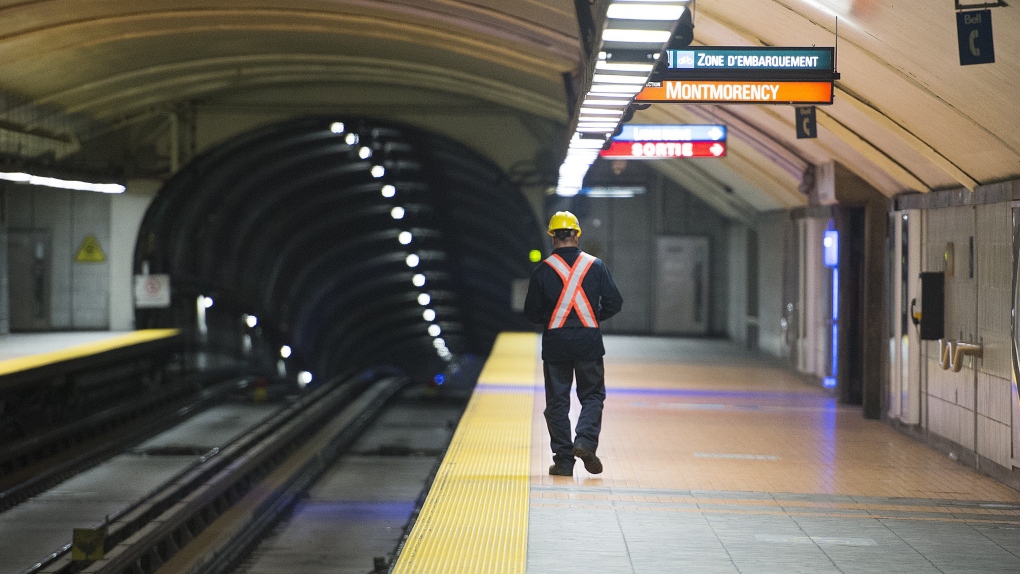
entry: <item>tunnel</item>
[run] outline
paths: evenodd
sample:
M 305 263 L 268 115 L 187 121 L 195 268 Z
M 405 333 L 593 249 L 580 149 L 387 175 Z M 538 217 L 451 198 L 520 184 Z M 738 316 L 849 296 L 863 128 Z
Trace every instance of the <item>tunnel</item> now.
M 213 354 L 241 358 L 246 353 L 254 364 L 276 365 L 279 349 L 288 346 L 293 353 L 286 362 L 323 380 L 386 364 L 416 377 L 431 378 L 449 369 L 459 358 L 486 355 L 499 331 L 529 328 L 511 304 L 513 282 L 530 274 L 529 253 L 543 248 L 539 226 L 524 196 L 491 161 L 449 138 L 408 126 L 364 118 L 311 117 L 283 122 L 246 133 L 196 157 L 162 188 L 143 219 L 134 258 L 136 273 L 167 274 L 174 288 L 169 309 L 139 310 L 138 327 L 175 327 L 199 331 Z M 202 326 L 197 325 L 197 306 L 208 306 Z

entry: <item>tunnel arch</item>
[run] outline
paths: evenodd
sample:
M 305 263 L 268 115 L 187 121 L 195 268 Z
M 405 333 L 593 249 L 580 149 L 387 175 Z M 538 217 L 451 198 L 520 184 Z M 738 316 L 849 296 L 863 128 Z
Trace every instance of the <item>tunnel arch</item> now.
M 366 368 L 387 365 L 424 379 L 449 369 L 466 356 L 487 354 L 499 330 L 530 328 L 511 304 L 513 280 L 529 277 L 531 251 L 544 249 L 540 227 L 526 199 L 493 162 L 450 138 L 409 126 L 361 117 L 309 117 L 256 128 L 198 156 L 163 186 L 143 218 L 134 257 L 135 271 L 170 275 L 172 299 L 170 309 L 137 309 L 138 327 L 172 326 L 194 332 L 197 297 L 206 295 L 215 301 L 207 316 L 209 347 L 267 368 L 275 364 L 282 344 L 294 349 L 287 370 L 309 369 L 318 380 L 349 375 Z M 448 354 L 428 330 L 437 324 Z M 256 341 L 251 352 L 239 342 L 246 333 Z M 243 324 L 246 313 L 259 318 L 255 329 Z M 425 276 L 424 287 L 412 283 L 418 274 Z M 418 256 L 417 267 L 410 267 L 408 256 Z M 424 317 L 426 308 L 435 312 L 433 321 Z M 394 208 L 403 208 L 402 218 L 394 216 Z

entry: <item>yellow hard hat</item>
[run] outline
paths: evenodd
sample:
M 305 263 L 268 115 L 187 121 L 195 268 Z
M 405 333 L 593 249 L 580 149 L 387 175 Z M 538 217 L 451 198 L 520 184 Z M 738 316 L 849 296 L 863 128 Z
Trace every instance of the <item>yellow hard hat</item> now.
M 577 217 L 569 211 L 558 211 L 551 217 L 548 228 L 548 235 L 554 235 L 554 230 L 563 229 L 572 229 L 577 231 L 577 235 L 581 236 L 581 229 Z

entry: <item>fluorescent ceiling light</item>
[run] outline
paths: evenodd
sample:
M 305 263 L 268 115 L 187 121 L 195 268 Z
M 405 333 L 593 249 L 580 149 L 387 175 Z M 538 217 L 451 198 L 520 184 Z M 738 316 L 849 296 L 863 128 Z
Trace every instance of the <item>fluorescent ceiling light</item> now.
M 580 149 L 593 149 L 597 150 L 601 148 L 604 142 L 590 139 L 583 139 L 576 136 L 570 141 L 570 148 L 573 149 L 577 148 Z
M 645 30 L 619 29 L 605 29 L 602 37 L 603 41 L 612 42 L 658 44 L 663 44 L 671 38 L 672 33 L 669 31 Z
M 613 107 L 626 106 L 630 104 L 630 100 L 622 99 L 602 99 L 606 96 L 601 96 L 597 94 L 589 94 L 582 103 L 583 106 L 602 106 Z
M 0 172 L 0 179 L 14 182 L 51 187 L 55 188 L 116 194 L 114 193 L 123 193 L 126 189 L 124 185 L 108 183 L 104 184 L 54 178 L 37 176 L 25 173 L 17 172 L 12 173 Z
M 614 63 L 603 60 L 596 61 L 596 70 L 612 71 L 617 72 L 642 72 L 649 73 L 653 70 L 654 66 L 653 64 L 634 63 Z
M 627 75 L 605 74 L 597 73 L 593 75 L 593 84 L 628 84 L 643 85 L 647 83 L 647 75 L 637 76 Z
M 590 93 L 596 94 L 627 95 L 635 95 L 643 89 L 644 83 L 640 85 L 632 84 L 628 85 L 610 84 L 596 84 L 591 87 Z
M 591 108 L 583 107 L 580 110 L 580 116 L 614 116 L 618 117 L 623 115 L 624 109 Z
M 344 124 L 341 122 L 333 122 L 330 127 L 331 132 L 337 134 L 344 132 L 345 128 Z
M 595 187 L 582 189 L 581 193 L 591 197 L 614 198 L 627 198 L 646 193 L 645 187 L 641 186 L 613 186 L 611 187 Z
M 652 20 L 674 21 L 680 18 L 686 7 L 679 5 L 673 5 L 637 3 L 628 3 L 613 3 L 608 7 L 607 17 L 613 19 Z

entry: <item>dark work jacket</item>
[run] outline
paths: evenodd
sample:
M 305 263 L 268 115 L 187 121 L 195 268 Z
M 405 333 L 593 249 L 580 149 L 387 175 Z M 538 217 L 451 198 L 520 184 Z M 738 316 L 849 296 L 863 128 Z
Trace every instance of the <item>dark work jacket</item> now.
M 546 262 L 542 262 L 532 273 L 524 308 L 525 317 L 530 321 L 544 326 L 542 342 L 542 359 L 548 361 L 593 360 L 603 356 L 605 352 L 600 329 L 584 327 L 576 311 L 571 309 L 562 328 L 549 329 L 549 323 L 563 288 L 563 282 L 559 274 Z M 605 264 L 601 259 L 596 258 L 585 276 L 581 286 L 587 297 L 600 324 L 620 311 L 622 307 L 622 297 Z M 568 265 L 572 266 L 581 252 L 578 247 L 562 247 L 554 250 Z

